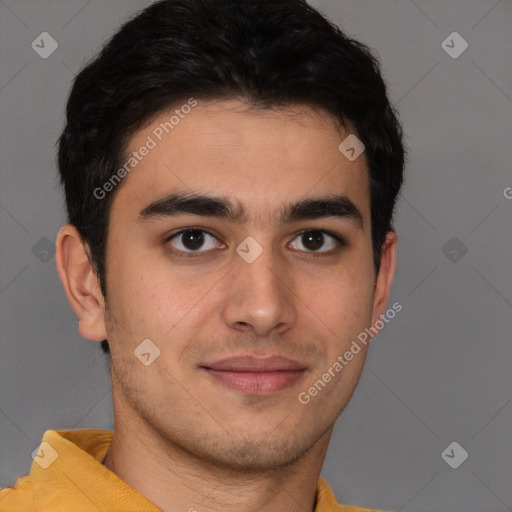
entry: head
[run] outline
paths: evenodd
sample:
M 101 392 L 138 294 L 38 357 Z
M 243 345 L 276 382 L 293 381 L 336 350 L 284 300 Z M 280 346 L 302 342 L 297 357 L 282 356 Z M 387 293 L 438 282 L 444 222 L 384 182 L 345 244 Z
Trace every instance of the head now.
M 68 100 L 66 125 L 59 140 L 58 160 L 69 219 L 57 238 L 57 264 L 68 298 L 79 318 L 81 335 L 95 341 L 109 340 L 116 420 L 133 421 L 160 439 L 217 462 L 247 468 L 278 466 L 297 459 L 327 432 L 350 399 L 363 368 L 367 346 L 308 404 L 301 403 L 296 396 L 319 378 L 362 332 L 384 314 L 394 276 L 397 238 L 392 225 L 393 211 L 403 178 L 404 154 L 400 124 L 388 98 L 377 60 L 363 44 L 350 39 L 303 0 L 166 0 L 154 3 L 124 25 L 76 77 Z M 273 354 L 292 359 L 301 367 L 297 380 L 278 391 L 253 393 L 233 388 L 211 375 L 211 365 L 234 354 L 261 357 Z M 351 134 L 365 146 L 358 158 L 350 160 L 338 147 Z M 135 353 L 150 353 L 147 366 Z

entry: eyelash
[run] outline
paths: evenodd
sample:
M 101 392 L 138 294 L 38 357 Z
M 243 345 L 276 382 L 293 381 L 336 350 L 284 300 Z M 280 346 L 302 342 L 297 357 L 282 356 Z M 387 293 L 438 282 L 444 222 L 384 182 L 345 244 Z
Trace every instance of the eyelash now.
M 324 256 L 329 256 L 337 253 L 339 250 L 347 245 L 346 240 L 338 234 L 329 230 L 321 229 L 312 228 L 308 229 L 304 229 L 295 235 L 295 239 L 309 232 L 326 234 L 336 240 L 338 246 L 336 249 L 325 252 L 299 251 L 300 252 L 304 252 L 309 257 L 316 258 Z M 190 228 L 183 229 L 171 235 L 165 239 L 166 244 L 173 239 L 185 233 L 193 231 L 198 231 L 202 233 L 205 233 L 216 239 L 218 238 L 213 232 L 205 228 L 193 227 L 188 227 Z M 210 251 L 204 251 L 188 252 L 175 249 L 170 250 L 179 257 L 192 258 L 201 256 Z

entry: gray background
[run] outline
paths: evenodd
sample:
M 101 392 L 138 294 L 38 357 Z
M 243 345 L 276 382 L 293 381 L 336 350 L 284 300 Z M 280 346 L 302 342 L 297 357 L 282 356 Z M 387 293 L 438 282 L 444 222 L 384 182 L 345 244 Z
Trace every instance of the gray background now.
M 393 103 L 398 107 L 410 149 L 406 183 L 397 211 L 396 226 L 399 235 L 398 268 L 390 302 L 399 301 L 404 308 L 373 342 L 359 387 L 337 426 L 322 473 L 341 502 L 397 511 L 468 512 L 500 512 L 512 509 L 512 446 L 510 435 L 512 408 L 510 325 L 512 309 L 511 241 L 510 222 L 512 202 L 506 188 L 512 186 L 512 81 L 512 5 L 510 1 L 373 0 L 353 1 L 316 0 L 312 2 L 353 37 L 377 50 Z M 0 365 L 0 488 L 29 471 L 32 453 L 47 428 L 113 428 L 108 363 L 98 344 L 80 338 L 77 321 L 66 299 L 55 268 L 52 245 L 65 216 L 55 171 L 54 146 L 62 126 L 65 102 L 73 76 L 126 17 L 150 2 L 133 0 L 51 0 L 0 0 L 0 118 L 1 124 L 0 263 L 1 352 Z M 60 46 L 48 59 L 42 59 L 30 46 L 42 31 L 50 32 Z M 453 470 L 440 455 L 455 440 L 470 454 L 461 466 Z M 455 60 L 440 45 L 455 30 L 470 44 L 467 50 Z

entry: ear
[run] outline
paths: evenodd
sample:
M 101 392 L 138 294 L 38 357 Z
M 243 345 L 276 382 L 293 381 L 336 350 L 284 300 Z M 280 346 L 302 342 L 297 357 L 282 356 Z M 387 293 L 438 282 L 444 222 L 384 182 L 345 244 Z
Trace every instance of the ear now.
M 79 319 L 79 331 L 82 336 L 92 341 L 102 341 L 107 338 L 104 314 L 104 299 L 95 270 L 88 257 L 88 247 L 75 227 L 67 223 L 59 231 L 56 242 L 56 266 L 70 304 Z
M 371 326 L 375 326 L 376 321 L 381 320 L 381 315 L 384 314 L 388 302 L 395 273 L 396 265 L 396 251 L 398 239 L 398 234 L 394 231 L 389 231 L 386 236 L 386 239 L 383 245 L 381 255 L 381 265 L 376 279 L 372 313 L 372 319 Z

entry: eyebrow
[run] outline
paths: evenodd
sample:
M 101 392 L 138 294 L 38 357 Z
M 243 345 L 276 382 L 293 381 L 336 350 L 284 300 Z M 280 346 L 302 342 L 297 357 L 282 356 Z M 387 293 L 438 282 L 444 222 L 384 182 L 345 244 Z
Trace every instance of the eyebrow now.
M 139 213 L 137 221 L 142 222 L 158 218 L 173 217 L 184 214 L 188 214 L 220 218 L 237 224 L 241 224 L 247 221 L 248 217 L 245 207 L 238 201 L 233 201 L 227 197 L 185 192 L 179 192 L 168 195 L 145 206 Z M 344 195 L 324 195 L 322 196 L 306 198 L 286 205 L 281 209 L 278 219 L 278 224 L 288 224 L 296 221 L 335 217 L 354 221 L 363 229 L 363 216 L 361 212 L 351 200 Z

